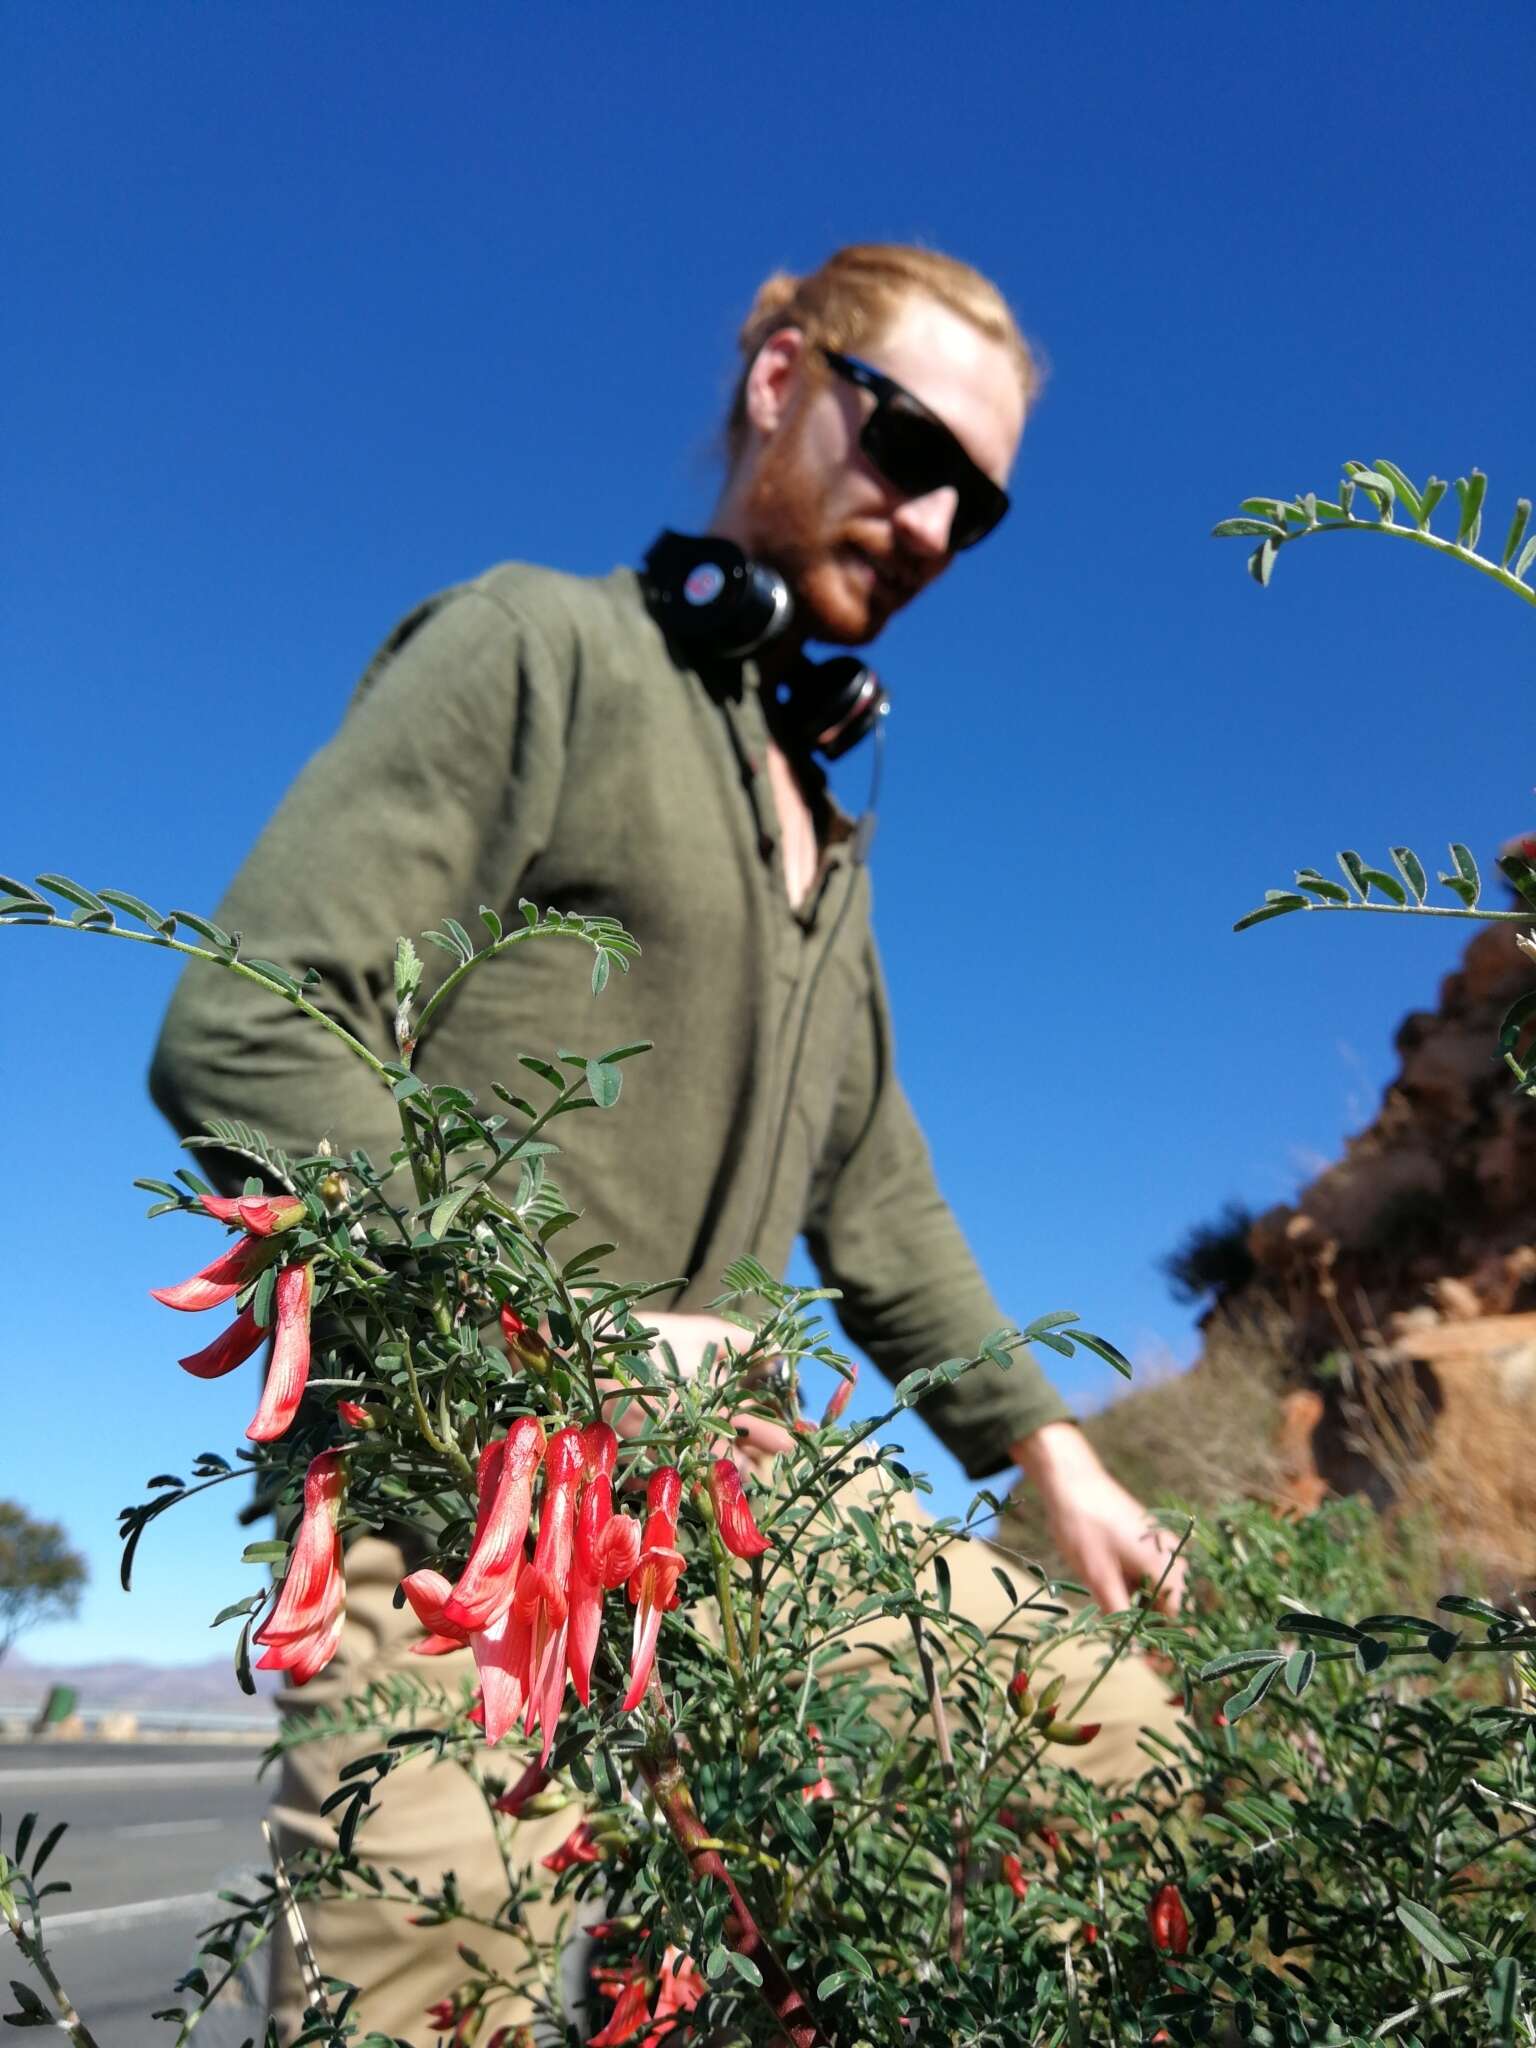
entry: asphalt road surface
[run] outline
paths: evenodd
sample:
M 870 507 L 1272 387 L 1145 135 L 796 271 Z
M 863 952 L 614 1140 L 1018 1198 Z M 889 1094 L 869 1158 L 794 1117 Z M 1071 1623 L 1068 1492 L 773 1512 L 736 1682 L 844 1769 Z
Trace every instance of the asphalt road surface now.
M 256 1780 L 258 1746 L 168 1740 L 155 1743 L 0 1744 L 0 1815 L 7 1849 L 23 1812 L 38 1811 L 36 1841 L 59 1820 L 70 1824 L 44 1870 L 44 1879 L 66 1879 L 73 1889 L 46 1902 L 45 1939 L 54 1968 L 101 2048 L 171 2048 L 177 2029 L 149 2018 L 150 2011 L 179 2003 L 171 1987 L 196 1958 L 196 1932 L 223 1910 L 215 1894 L 268 1864 L 259 1824 L 269 1793 Z M 260 2032 L 262 1984 L 249 1980 L 230 2005 L 211 2009 L 194 2034 L 195 2048 L 235 2048 Z M 0 1987 L 14 1978 L 30 1983 L 52 2010 L 47 1989 L 28 1971 L 0 1922 Z M 14 2010 L 14 1999 L 2 1993 L 4 2010 Z

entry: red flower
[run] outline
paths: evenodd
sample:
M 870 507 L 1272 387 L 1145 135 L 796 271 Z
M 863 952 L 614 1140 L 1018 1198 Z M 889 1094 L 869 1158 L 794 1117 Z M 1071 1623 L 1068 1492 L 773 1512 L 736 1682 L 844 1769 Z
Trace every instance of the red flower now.
M 1007 1690 L 1009 1702 L 1014 1712 L 1020 1715 L 1026 1712 L 1030 1689 L 1029 1671 L 1021 1669 L 1014 1672 L 1009 1682 Z
M 809 1804 L 821 1800 L 835 1799 L 835 1789 L 823 1771 L 815 1782 L 802 1788 L 801 1796 L 803 1803 Z M 808 1733 L 812 1742 L 818 1767 L 824 1764 L 824 1752 L 819 1729 L 815 1724 L 808 1724 Z
M 603 1972 L 596 1979 L 606 1995 L 618 1999 L 605 2027 L 590 2037 L 589 2048 L 615 2048 L 634 2039 L 649 2019 L 649 1988 L 646 1978 L 637 1974 L 622 1981 L 622 1987 L 616 1991 L 609 1987 L 620 1981 L 614 1973 Z
M 668 1945 L 664 1955 L 656 2000 L 652 2015 L 652 2028 L 646 2039 L 646 2048 L 670 2038 L 674 2031 L 671 2023 L 676 2015 L 693 2010 L 703 1998 L 707 1989 L 706 1980 L 691 1959 L 674 1945 Z
M 856 1360 L 851 1366 L 847 1377 L 841 1377 L 826 1405 L 821 1420 L 821 1426 L 825 1427 L 837 1421 L 845 1411 L 851 1398 L 857 1380 L 859 1367 Z
M 373 1427 L 373 1418 L 367 1407 L 351 1400 L 341 1399 L 336 1404 L 337 1417 L 345 1424 L 352 1427 L 364 1428 Z
M 1024 1872 L 1021 1861 L 1017 1854 L 1010 1852 L 1004 1854 L 1001 1864 L 1002 1876 L 1018 1899 L 1024 1900 L 1027 1896 L 1031 1880 Z
M 469 1642 L 468 1633 L 455 1627 L 445 1619 L 444 1609 L 452 1591 L 452 1585 L 443 1574 L 423 1568 L 407 1576 L 400 1584 L 413 1611 L 429 1633 L 424 1640 L 411 1646 L 412 1655 L 441 1655 L 466 1647 Z
M 1181 1956 L 1187 1952 L 1190 1940 L 1190 1930 L 1187 1915 L 1178 1888 L 1170 1882 L 1157 1889 L 1147 1909 L 1148 1926 L 1153 1945 L 1158 1950 Z
M 604 1592 L 622 1585 L 634 1571 L 640 1551 L 640 1530 L 629 1516 L 615 1515 L 612 1508 L 612 1477 L 617 1455 L 617 1438 L 611 1428 L 599 1422 L 581 1432 L 586 1478 L 577 1526 L 570 1583 L 567 1644 L 568 1669 L 579 1700 L 586 1705 L 590 1696 L 590 1675 L 600 1631 Z
M 1086 1946 L 1095 1946 L 1099 1937 L 1099 1930 L 1096 1924 L 1091 1922 L 1084 1922 L 1082 1926 L 1082 1935 Z
M 284 1435 L 295 1417 L 307 1382 L 310 1360 L 310 1317 L 313 1289 L 312 1267 L 307 1262 L 279 1267 L 275 1287 L 275 1340 L 258 1411 L 245 1432 L 250 1441 L 270 1442 Z
M 517 1782 L 500 1795 L 493 1803 L 494 1810 L 512 1817 L 519 1816 L 528 1800 L 544 1790 L 550 1782 L 548 1774 L 540 1762 L 529 1764 Z
M 681 1495 L 681 1477 L 675 1467 L 663 1467 L 652 1473 L 647 1490 L 647 1513 L 639 1559 L 628 1585 L 628 1594 L 636 1609 L 628 1689 L 621 1705 L 626 1712 L 636 1707 L 644 1693 L 654 1663 L 662 1612 L 676 1602 L 676 1587 L 686 1562 L 676 1546 L 676 1524 Z
M 268 1237 L 296 1227 L 306 1217 L 306 1205 L 297 1196 L 222 1198 L 205 1194 L 198 1198 L 204 1210 L 220 1221 L 239 1224 L 254 1237 Z
M 219 1377 L 236 1368 L 254 1353 L 270 1333 L 257 1323 L 249 1306 L 237 1315 L 236 1320 L 212 1343 L 200 1351 L 182 1358 L 179 1362 L 183 1370 L 197 1377 L 208 1379 Z
M 345 1616 L 345 1592 L 339 1524 L 346 1477 L 340 1453 L 326 1451 L 311 1461 L 306 1475 L 301 1525 L 289 1557 L 288 1568 L 265 1623 L 254 1632 L 254 1640 L 267 1650 L 257 1668 L 287 1670 L 296 1686 L 304 1684 L 330 1661 L 339 1643 Z
M 737 1557 L 749 1559 L 762 1555 L 770 1546 L 758 1529 L 745 1494 L 742 1478 L 733 1460 L 721 1457 L 712 1464 L 708 1482 L 708 1490 L 720 1536 L 727 1550 Z
M 530 1517 L 533 1483 L 544 1449 L 544 1431 L 537 1417 L 519 1418 L 506 1438 L 493 1441 L 481 1454 L 477 1477 L 479 1501 L 475 1534 L 470 1556 L 445 1608 L 445 1619 L 467 1631 L 480 1629 L 509 1609 L 524 1560 L 523 1546 Z
M 538 1537 L 533 1561 L 519 1576 L 512 1604 L 509 1646 L 512 1668 L 521 1679 L 526 1699 L 525 1732 L 531 1733 L 537 1724 L 543 1731 L 542 1763 L 548 1761 L 566 1681 L 566 1628 L 578 1492 L 586 1467 L 580 1430 L 569 1428 L 558 1431 L 550 1443 L 544 1471 L 545 1482 Z
M 150 1290 L 152 1298 L 178 1310 L 198 1312 L 223 1304 L 231 1299 L 251 1280 L 267 1261 L 271 1249 L 257 1236 L 248 1234 L 229 1247 L 207 1266 L 183 1282 L 164 1288 Z
M 551 1362 L 549 1349 L 537 1332 L 532 1330 L 508 1304 L 500 1312 L 500 1324 L 507 1351 L 513 1363 L 537 1371 L 541 1370 Z
M 602 1860 L 602 1850 L 595 1838 L 590 1823 L 583 1819 L 557 1849 L 541 1859 L 543 1867 L 558 1875 L 562 1872 L 577 1865 L 594 1863 Z

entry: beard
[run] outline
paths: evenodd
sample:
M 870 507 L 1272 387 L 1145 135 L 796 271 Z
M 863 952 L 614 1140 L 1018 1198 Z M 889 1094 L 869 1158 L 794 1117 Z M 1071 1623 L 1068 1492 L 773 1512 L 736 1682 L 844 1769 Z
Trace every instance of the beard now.
M 832 519 L 826 507 L 826 487 L 804 455 L 805 412 L 793 415 L 761 453 L 742 503 L 753 538 L 752 554 L 783 574 L 795 604 L 797 625 L 806 637 L 837 645 L 861 645 L 874 640 L 895 611 L 915 592 L 916 584 L 894 555 L 887 529 L 880 522 Z M 870 570 L 885 571 L 899 579 L 896 589 Z

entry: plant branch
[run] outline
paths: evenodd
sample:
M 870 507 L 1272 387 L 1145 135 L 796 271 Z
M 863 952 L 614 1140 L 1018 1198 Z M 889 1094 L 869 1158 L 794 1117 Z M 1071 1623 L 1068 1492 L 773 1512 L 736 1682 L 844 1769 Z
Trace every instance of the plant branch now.
M 930 1715 L 951 1809 L 950 1817 L 954 1851 L 950 1874 L 949 1927 L 949 1953 L 952 1963 L 962 1964 L 965 1951 L 965 1892 L 970 1846 L 943 1697 L 920 1617 L 916 1612 L 908 1617 L 927 1693 Z

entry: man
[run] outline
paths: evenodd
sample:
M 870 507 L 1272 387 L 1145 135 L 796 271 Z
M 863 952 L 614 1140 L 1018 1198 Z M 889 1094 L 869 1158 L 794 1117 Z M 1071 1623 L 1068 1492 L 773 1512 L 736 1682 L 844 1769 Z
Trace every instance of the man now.
M 875 245 L 840 250 L 810 277 L 769 279 L 741 331 L 743 370 L 728 424 L 729 469 L 709 534 L 781 579 L 791 602 L 747 658 L 689 643 L 685 606 L 714 588 L 658 587 L 626 571 L 590 581 L 508 564 L 432 600 L 404 620 L 369 669 L 337 737 L 305 770 L 247 862 L 219 916 L 265 956 L 321 970 L 324 1000 L 355 1034 L 387 1051 L 394 937 L 519 900 L 618 917 L 641 940 L 643 959 L 606 992 L 592 1022 L 606 1045 L 649 1038 L 659 1049 L 627 1074 L 623 1111 L 565 1124 L 558 1179 L 594 1237 L 615 1241 L 625 1276 L 687 1276 L 660 1324 L 685 1363 L 721 1330 L 702 1314 L 728 1261 L 748 1250 L 779 1271 L 802 1231 L 850 1335 L 890 1376 L 963 1352 L 1005 1322 L 934 1183 L 924 1144 L 892 1072 L 891 1033 L 869 922 L 869 877 L 795 726 L 776 710 L 780 684 L 801 684 L 804 641 L 863 646 L 997 522 L 1037 373 L 998 291 L 970 268 L 930 251 Z M 177 991 L 155 1064 L 155 1098 L 181 1129 L 236 1113 L 295 1150 L 326 1136 L 386 1159 L 393 1139 L 390 1102 L 326 1038 L 229 977 L 191 974 Z M 1114 1610 L 1166 1567 L 1168 1540 L 1104 1470 L 1031 1360 L 984 1368 L 936 1396 L 923 1413 L 976 1479 L 1017 1463 L 1041 1492 L 1058 1542 L 1100 1604 Z M 478 972 L 416 1055 L 418 1073 L 488 1091 L 523 1052 L 578 1041 L 578 1001 L 564 948 L 524 948 Z M 388 1545 L 368 1542 L 349 1566 L 351 1637 L 339 1673 L 308 1688 L 295 1707 L 372 1671 L 406 1666 L 388 1595 L 404 1566 Z M 394 1953 L 384 1986 L 377 1928 L 354 1914 L 355 1938 L 326 1921 L 323 1966 L 366 1982 L 365 2021 L 401 2033 L 447 1985 Z M 1115 1766 L 1133 1769 L 1136 1726 L 1155 1715 L 1158 1691 L 1144 1671 L 1119 1709 Z M 291 1827 L 323 1840 L 311 1808 L 335 1774 L 305 1776 L 301 1751 L 283 1788 Z M 432 1823 L 413 1840 L 373 1838 L 379 1862 L 431 1858 Z

